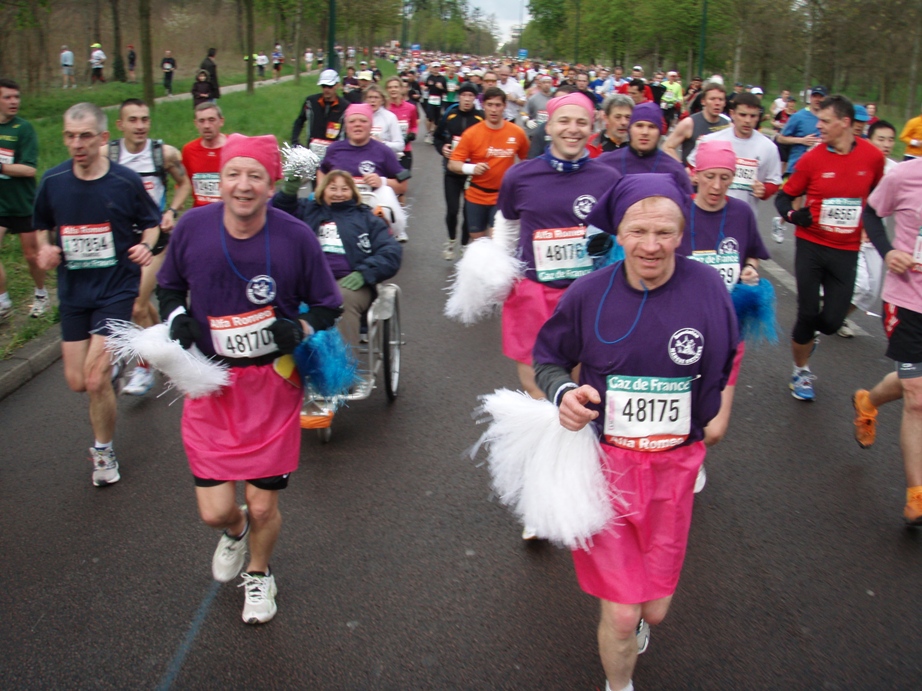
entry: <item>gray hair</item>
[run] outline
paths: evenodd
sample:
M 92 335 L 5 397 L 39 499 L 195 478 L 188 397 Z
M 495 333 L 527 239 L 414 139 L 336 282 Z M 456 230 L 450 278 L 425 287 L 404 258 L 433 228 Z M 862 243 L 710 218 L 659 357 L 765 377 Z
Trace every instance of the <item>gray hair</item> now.
M 612 94 L 606 98 L 603 104 L 603 110 L 606 116 L 610 116 L 613 109 L 617 107 L 626 108 L 633 110 L 635 103 L 629 96 L 622 94 Z
M 75 121 L 82 121 L 89 118 L 95 120 L 99 133 L 108 132 L 108 118 L 104 111 L 98 106 L 92 103 L 82 102 L 72 106 L 65 112 L 63 117 L 65 121 L 69 119 Z
M 194 114 L 209 109 L 215 109 L 219 118 L 223 118 L 222 112 L 219 106 L 215 102 L 211 101 L 206 101 L 199 104 L 194 108 Z

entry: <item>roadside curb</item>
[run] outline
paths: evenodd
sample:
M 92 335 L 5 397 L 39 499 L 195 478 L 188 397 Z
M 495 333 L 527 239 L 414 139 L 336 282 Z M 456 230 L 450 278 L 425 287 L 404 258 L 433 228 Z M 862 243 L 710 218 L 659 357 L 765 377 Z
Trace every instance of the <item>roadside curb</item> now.
M 61 346 L 60 329 L 58 325 L 53 325 L 51 329 L 41 336 L 29 342 L 19 349 L 9 358 L 0 362 L 0 400 L 4 399 L 57 361 L 61 356 Z

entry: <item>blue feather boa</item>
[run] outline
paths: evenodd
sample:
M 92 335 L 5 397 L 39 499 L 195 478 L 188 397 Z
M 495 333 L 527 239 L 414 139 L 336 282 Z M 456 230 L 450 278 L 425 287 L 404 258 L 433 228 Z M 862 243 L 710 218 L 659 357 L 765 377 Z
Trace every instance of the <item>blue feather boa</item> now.
M 323 397 L 329 399 L 348 395 L 351 389 L 360 379 L 358 375 L 358 363 L 353 354 L 350 346 L 345 343 L 335 327 L 313 333 L 297 347 L 293 354 L 296 365 L 305 387 L 310 386 Z
M 749 344 L 757 345 L 763 342 L 774 344 L 778 343 L 778 328 L 775 307 L 775 292 L 771 283 L 765 279 L 760 279 L 758 285 L 752 286 L 740 283 L 735 286 L 731 296 L 738 319 L 740 332 L 740 336 Z

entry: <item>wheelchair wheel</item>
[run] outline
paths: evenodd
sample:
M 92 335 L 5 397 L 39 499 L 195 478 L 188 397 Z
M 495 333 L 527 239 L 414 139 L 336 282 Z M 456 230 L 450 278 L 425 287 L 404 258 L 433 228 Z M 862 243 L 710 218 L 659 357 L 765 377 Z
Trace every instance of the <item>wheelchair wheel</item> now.
M 318 428 L 317 431 L 318 436 L 321 442 L 325 444 L 329 442 L 331 438 L 332 432 L 332 427 L 326 427 L 324 428 Z
M 382 325 L 382 359 L 385 389 L 389 401 L 395 400 L 398 393 L 400 366 L 400 356 L 402 335 L 400 327 L 400 319 L 399 302 L 395 302 L 392 317 L 383 321 Z

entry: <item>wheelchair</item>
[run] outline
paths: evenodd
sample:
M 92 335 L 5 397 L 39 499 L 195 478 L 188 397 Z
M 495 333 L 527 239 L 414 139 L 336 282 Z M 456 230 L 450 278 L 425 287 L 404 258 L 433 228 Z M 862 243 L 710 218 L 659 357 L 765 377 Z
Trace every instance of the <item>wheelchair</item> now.
M 402 338 L 400 315 L 400 287 L 392 283 L 383 283 L 376 286 L 377 296 L 365 314 L 366 335 L 356 354 L 362 379 L 349 394 L 332 399 L 322 397 L 308 385 L 305 391 L 305 399 L 300 421 L 302 429 L 315 429 L 322 443 L 330 442 L 332 434 L 332 424 L 335 412 L 340 405 L 347 402 L 364 400 L 370 397 L 378 382 L 382 381 L 388 401 L 392 402 L 397 398 L 400 374 Z

